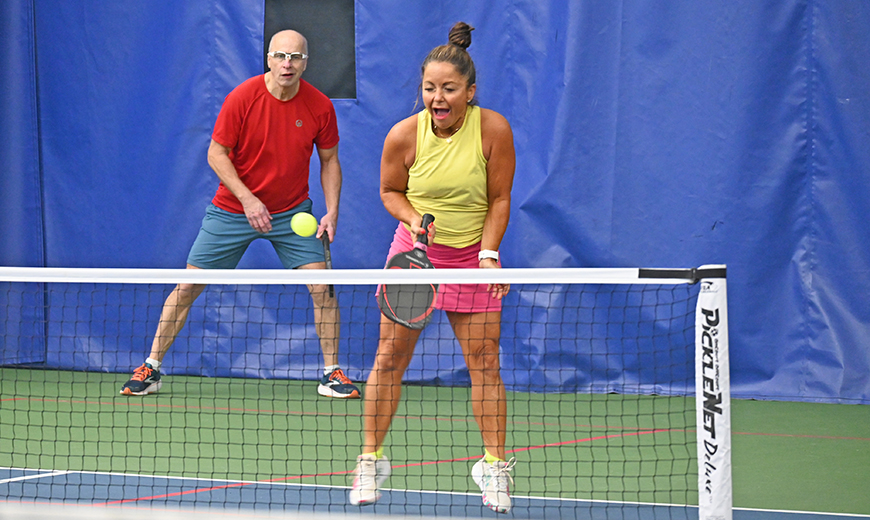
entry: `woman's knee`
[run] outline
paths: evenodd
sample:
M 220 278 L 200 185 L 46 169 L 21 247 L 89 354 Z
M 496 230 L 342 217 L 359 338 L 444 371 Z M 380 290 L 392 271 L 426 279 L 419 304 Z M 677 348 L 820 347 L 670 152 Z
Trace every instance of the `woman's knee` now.
M 408 349 L 402 345 L 398 345 L 392 341 L 386 341 L 382 340 L 378 348 L 376 356 L 376 369 L 386 371 L 395 371 L 403 374 L 409 365 L 412 357 L 412 350 Z

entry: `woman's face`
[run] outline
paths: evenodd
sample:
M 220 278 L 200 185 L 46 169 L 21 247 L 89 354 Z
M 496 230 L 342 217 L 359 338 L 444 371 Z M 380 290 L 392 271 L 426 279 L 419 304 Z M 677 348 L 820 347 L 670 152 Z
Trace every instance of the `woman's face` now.
M 446 62 L 429 62 L 424 71 L 422 81 L 422 94 L 424 105 L 431 115 L 435 126 L 442 130 L 455 130 L 458 125 L 464 118 L 468 104 L 474 97 L 476 85 L 467 86 L 467 79 L 460 75 L 455 66 Z

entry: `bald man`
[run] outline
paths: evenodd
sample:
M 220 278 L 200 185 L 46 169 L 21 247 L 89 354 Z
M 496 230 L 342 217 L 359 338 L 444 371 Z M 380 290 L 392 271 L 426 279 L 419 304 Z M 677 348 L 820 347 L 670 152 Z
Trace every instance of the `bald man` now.
M 339 139 L 334 108 L 329 98 L 301 78 L 308 64 L 308 44 L 306 38 L 296 31 L 286 30 L 275 34 L 270 41 L 267 73 L 250 78 L 234 89 L 226 98 L 216 121 L 207 157 L 220 182 L 187 259 L 187 269 L 234 269 L 251 242 L 258 238 L 270 240 L 285 269 L 325 269 L 321 238 L 324 233 L 330 242 L 335 239 L 342 177 L 338 154 Z M 159 391 L 162 385 L 161 370 L 164 357 L 184 325 L 190 308 L 205 286 L 196 284 L 179 284 L 169 295 L 164 305 L 149 356 L 120 391 L 124 395 L 145 395 Z M 315 325 L 324 359 L 324 370 L 318 386 L 319 395 L 337 398 L 360 398 L 360 391 L 345 375 L 338 363 L 339 308 L 335 297 L 329 295 L 326 285 L 308 285 L 314 306 Z M 315 147 L 320 161 L 320 178 L 327 211 L 313 236 L 303 237 L 293 232 L 289 223 L 295 213 L 312 211 L 308 180 L 311 155 Z

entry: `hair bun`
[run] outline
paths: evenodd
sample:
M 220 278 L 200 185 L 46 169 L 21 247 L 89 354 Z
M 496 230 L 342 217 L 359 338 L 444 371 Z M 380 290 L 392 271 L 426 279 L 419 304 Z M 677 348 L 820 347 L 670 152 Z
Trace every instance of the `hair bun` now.
M 460 47 L 466 50 L 471 44 L 471 31 L 475 29 L 464 22 L 457 22 L 451 29 L 448 36 L 449 43 Z

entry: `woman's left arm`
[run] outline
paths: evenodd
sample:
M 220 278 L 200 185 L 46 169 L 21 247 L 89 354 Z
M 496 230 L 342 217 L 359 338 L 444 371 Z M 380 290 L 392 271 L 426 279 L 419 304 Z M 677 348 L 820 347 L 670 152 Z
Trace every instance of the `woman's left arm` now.
M 481 243 L 481 250 L 498 250 L 508 224 L 510 213 L 511 192 L 516 162 L 512 130 L 507 120 L 495 111 L 481 108 L 481 128 L 483 152 L 487 161 L 487 192 L 489 208 L 485 219 Z M 482 259 L 479 267 L 495 268 L 499 266 L 494 259 Z

